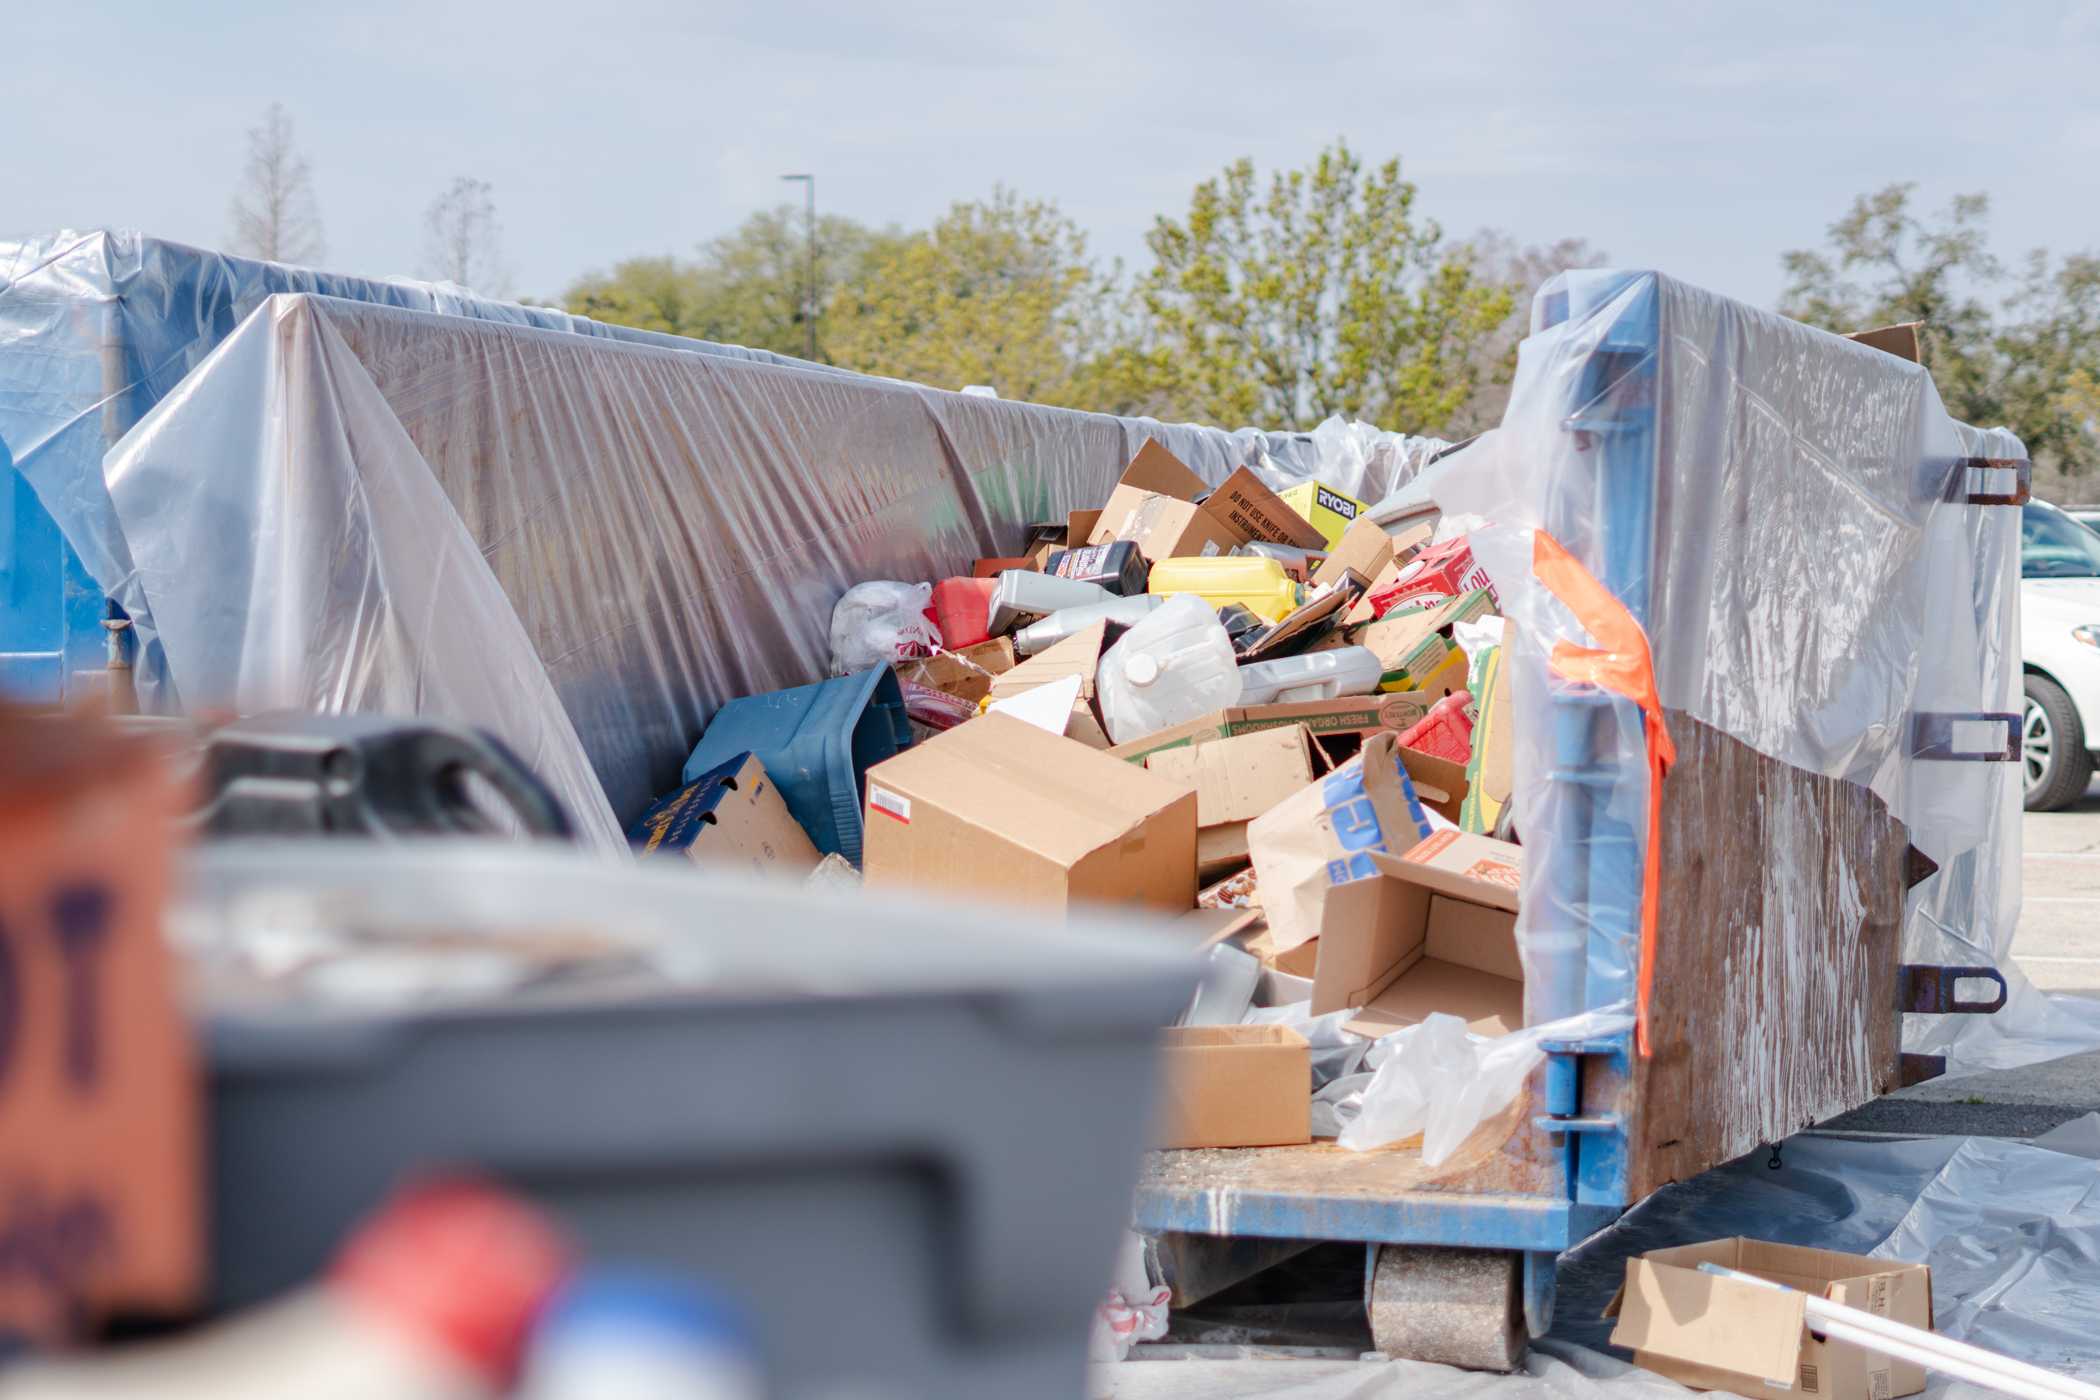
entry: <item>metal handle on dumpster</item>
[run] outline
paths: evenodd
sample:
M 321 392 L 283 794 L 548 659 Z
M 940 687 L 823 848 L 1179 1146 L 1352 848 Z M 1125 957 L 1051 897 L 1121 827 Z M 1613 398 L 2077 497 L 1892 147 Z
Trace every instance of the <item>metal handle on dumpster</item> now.
M 2007 982 L 1996 968 L 1988 966 L 1965 966 L 1901 964 L 1898 969 L 1898 1006 L 1902 1012 L 1918 1014 L 1992 1014 L 2004 1007 L 2008 994 Z M 1958 983 L 1964 979 L 1985 980 L 1994 983 L 1997 989 L 1996 998 L 1987 1002 L 1964 1000 L 1957 991 Z
M 1980 506 L 2022 506 L 2031 499 L 2031 461 L 2024 459 L 2002 459 L 1972 457 L 1958 459 L 1953 463 L 1943 498 L 1950 502 Z M 1975 473 L 1985 473 L 1985 483 L 1992 484 L 1989 474 L 2002 471 L 2012 472 L 2011 490 L 1976 490 L 1971 484 Z
M 1910 751 L 1913 758 L 1936 761 L 2017 762 L 2021 756 L 2020 715 L 2002 712 L 1914 712 L 1910 718 Z M 1980 733 L 1976 730 L 1995 730 L 2002 725 L 2005 737 L 2001 745 L 1995 734 Z
M 197 820 L 205 835 L 320 834 L 390 837 L 502 834 L 511 824 L 526 836 L 569 838 L 574 830 L 558 798 L 501 740 L 484 732 L 416 719 L 403 720 L 377 716 L 279 713 L 237 722 L 210 736 L 205 753 L 205 800 Z

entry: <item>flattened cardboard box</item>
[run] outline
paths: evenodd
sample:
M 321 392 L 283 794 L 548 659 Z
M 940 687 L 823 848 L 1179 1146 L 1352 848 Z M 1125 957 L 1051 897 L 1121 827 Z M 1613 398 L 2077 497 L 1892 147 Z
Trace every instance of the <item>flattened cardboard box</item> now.
M 1922 1367 L 1843 1342 L 1818 1338 L 1805 1326 L 1804 1291 L 1905 1324 L 1930 1330 L 1932 1323 L 1931 1280 L 1927 1266 L 1738 1237 L 1649 1252 L 1628 1261 L 1624 1285 L 1603 1314 L 1618 1319 L 1610 1342 L 1632 1350 L 1640 1366 L 1693 1387 L 1730 1391 L 1767 1400 L 1891 1400 L 1923 1391 L 1927 1377 Z M 1697 1271 L 1702 1261 L 1723 1265 L 1801 1290 L 1790 1294 Z
M 1502 1035 L 1523 1025 L 1523 971 L 1515 934 L 1522 849 L 1488 837 L 1438 831 L 1398 858 L 1382 852 L 1368 853 L 1379 875 L 1331 886 L 1321 912 L 1311 1013 L 1361 1008 L 1346 1028 L 1374 1038 L 1441 1012 L 1458 1016 L 1480 1035 Z
M 1308 1044 L 1295 1030 L 1278 1024 L 1178 1028 L 1167 1031 L 1163 1056 L 1164 1096 L 1159 1146 L 1170 1148 L 1237 1147 L 1307 1144 L 1310 1140 L 1310 1057 Z
M 1260 540 L 1324 550 L 1326 542 L 1318 530 L 1291 509 L 1248 468 L 1239 468 L 1214 490 L 1156 441 L 1148 441 L 1139 451 L 1092 526 L 1086 542 L 1100 545 L 1120 539 L 1134 540 L 1147 560 L 1222 554 L 1239 544 Z
M 761 876 L 805 877 L 819 865 L 821 855 L 790 811 L 758 758 L 746 752 L 701 775 L 695 782 L 650 807 L 629 835 L 642 855 L 677 851 L 697 865 L 742 869 Z
M 1359 518 L 1349 525 L 1326 558 L 1314 572 L 1313 583 L 1320 584 L 1338 582 L 1346 571 L 1353 569 L 1367 580 L 1376 580 L 1394 557 L 1394 540 L 1381 526 L 1367 518 Z
M 984 699 L 996 677 L 1015 668 L 1016 657 L 1011 640 L 996 638 L 970 647 L 921 659 L 897 662 L 896 669 L 900 680 L 926 686 L 974 703 Z
M 863 867 L 867 887 L 949 891 L 1006 906 L 1063 911 L 1084 903 L 1137 903 L 1179 913 L 1195 907 L 1196 796 L 1170 780 L 1005 715 L 991 714 L 967 722 L 870 769 L 867 773 Z
M 1254 731 L 1208 744 L 1159 750 L 1144 761 L 1149 770 L 1194 789 L 1198 800 L 1198 876 L 1206 883 L 1248 862 L 1247 824 L 1308 784 L 1326 767 L 1324 756 L 1301 724 Z
M 1355 642 L 1377 655 L 1384 670 L 1380 688 L 1389 691 L 1427 688 L 1421 683 L 1447 663 L 1454 647 L 1445 634 L 1458 622 L 1475 620 L 1492 610 L 1488 593 L 1481 588 L 1427 607 L 1393 614 L 1362 627 L 1354 636 Z
M 1403 731 L 1425 716 L 1434 700 L 1419 691 L 1226 709 L 1109 749 L 1110 755 L 1139 763 L 1161 750 L 1200 745 L 1264 729 L 1301 724 L 1315 737 L 1334 735 L 1370 735 L 1384 730 Z

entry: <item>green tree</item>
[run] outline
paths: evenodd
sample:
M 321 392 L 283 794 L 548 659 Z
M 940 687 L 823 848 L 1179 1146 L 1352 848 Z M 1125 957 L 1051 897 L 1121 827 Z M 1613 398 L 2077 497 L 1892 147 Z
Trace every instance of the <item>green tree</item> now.
M 1788 251 L 1781 261 L 1789 279 L 1781 310 L 1809 323 L 1840 332 L 1910 321 L 1922 321 L 1921 352 L 1950 413 L 1972 425 L 2007 425 L 2020 435 L 2042 473 L 2079 476 L 2100 461 L 2100 431 L 2090 390 L 2100 369 L 2100 258 L 2080 253 L 2057 261 L 2043 249 L 2029 253 L 2009 291 L 2002 291 L 2010 274 L 1988 248 L 1988 196 L 1959 195 L 1937 216 L 1922 215 L 1914 206 L 1915 185 L 1895 184 L 1863 196 L 1829 229 L 1826 249 Z
M 808 279 L 808 236 L 802 211 L 791 203 L 753 214 L 733 232 L 703 243 L 695 260 L 644 256 L 619 263 L 608 273 L 587 275 L 563 293 L 564 310 L 610 322 L 800 356 L 806 352 L 804 314 Z M 865 260 L 900 237 L 894 230 L 874 230 L 840 215 L 819 215 L 816 226 L 816 305 L 822 308 L 837 288 L 856 279 Z M 826 330 L 819 319 L 818 358 L 829 361 Z
M 1134 341 L 1105 358 L 1103 373 L 1121 407 L 1236 426 L 1309 427 L 1336 412 L 1419 433 L 1439 431 L 1465 407 L 1482 381 L 1479 347 L 1511 313 L 1510 290 L 1483 280 L 1459 250 L 1445 250 L 1438 225 L 1415 214 L 1416 186 L 1401 178 L 1397 159 L 1371 170 L 1340 141 L 1305 169 L 1276 173 L 1262 194 L 1252 162 L 1243 158 L 1195 188 L 1185 220 L 1162 217 L 1147 237 L 1154 265 L 1137 286 Z
M 929 230 L 886 241 L 867 254 L 855 277 L 834 289 L 826 310 L 826 340 L 832 360 L 851 369 L 955 389 L 971 384 L 989 384 L 1005 397 L 1063 406 L 1098 407 L 1094 363 L 1107 336 L 1114 277 L 1089 260 L 1084 234 L 1050 202 L 1026 200 L 1001 187 L 988 200 L 956 202 Z

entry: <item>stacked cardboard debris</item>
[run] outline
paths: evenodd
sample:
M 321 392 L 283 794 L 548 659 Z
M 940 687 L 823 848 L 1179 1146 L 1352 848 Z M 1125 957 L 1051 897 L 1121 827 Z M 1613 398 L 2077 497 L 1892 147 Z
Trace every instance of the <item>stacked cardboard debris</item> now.
M 1523 968 L 1514 933 L 1522 850 L 1490 834 L 1509 797 L 1510 703 L 1498 656 L 1469 656 L 1462 641 L 1494 614 L 1494 592 L 1461 533 L 1439 539 L 1436 518 L 1417 515 L 1391 528 L 1372 521 L 1363 504 L 1316 482 L 1279 495 L 1244 468 L 1213 489 L 1155 441 L 1142 447 L 1102 507 L 1034 527 L 1000 556 L 957 562 L 956 577 L 892 590 L 944 601 L 970 644 L 895 660 L 913 742 L 864 745 L 853 720 L 826 753 L 856 787 L 829 793 L 835 806 L 858 805 L 863 884 L 1065 912 L 1090 904 L 1134 905 L 1203 922 L 1214 974 L 1169 1045 L 1169 1086 L 1160 1142 L 1178 1146 L 1257 1146 L 1309 1140 L 1307 1042 L 1281 1024 L 1240 1024 L 1261 1007 L 1347 1013 L 1346 1030 L 1369 1040 L 1447 1012 L 1487 1035 L 1523 1025 Z M 814 868 L 818 848 L 773 840 L 787 808 L 754 800 L 766 785 L 756 758 L 743 757 L 734 802 L 702 782 L 668 799 L 636 834 L 645 846 L 763 865 L 754 848 L 796 874 Z M 1145 715 L 1197 654 L 1214 684 L 1220 667 L 1292 667 L 1276 702 L 1219 705 L 1112 746 L 1108 716 L 1117 694 L 1148 686 Z M 1001 598 L 1040 598 L 1091 607 L 1043 630 L 1064 639 L 1019 660 L 1010 635 L 1039 617 L 1004 605 L 978 638 L 980 581 L 1039 576 L 1067 550 L 1093 561 L 1123 542 L 1116 567 L 1082 584 L 1004 584 Z M 1131 596 L 1193 589 L 1218 619 L 1213 649 L 1150 640 L 1154 600 Z M 1461 705 L 1482 748 L 1464 752 L 1466 725 L 1443 725 L 1438 753 L 1403 747 L 1399 736 Z

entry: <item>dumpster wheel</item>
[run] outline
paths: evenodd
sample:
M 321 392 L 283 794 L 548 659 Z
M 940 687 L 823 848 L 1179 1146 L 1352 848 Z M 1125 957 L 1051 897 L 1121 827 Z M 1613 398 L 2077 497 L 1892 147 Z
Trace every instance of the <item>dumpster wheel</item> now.
M 1522 1298 L 1523 1255 L 1515 1252 L 1398 1245 L 1380 1246 L 1367 1281 L 1367 1310 L 1375 1349 L 1390 1357 L 1436 1362 L 1475 1370 L 1509 1372 L 1520 1366 L 1528 1345 Z

